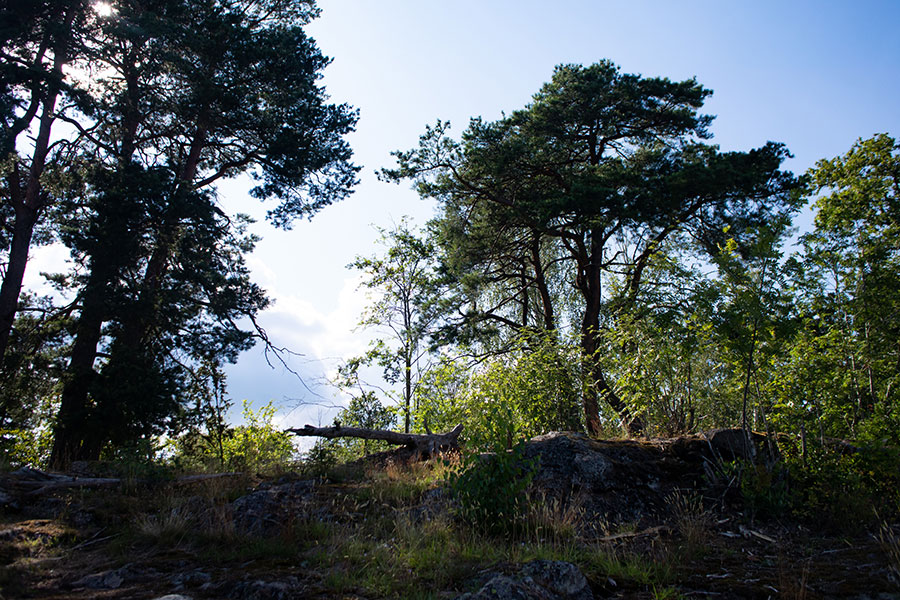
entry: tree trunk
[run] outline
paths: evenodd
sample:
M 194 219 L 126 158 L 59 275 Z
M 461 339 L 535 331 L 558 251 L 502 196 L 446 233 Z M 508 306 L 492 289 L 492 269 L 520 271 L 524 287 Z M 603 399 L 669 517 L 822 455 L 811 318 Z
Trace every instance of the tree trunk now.
M 33 232 L 39 215 L 38 210 L 26 204 L 17 207 L 12 240 L 6 272 L 0 287 L 0 364 L 7 348 L 18 307 L 18 301 L 22 286 Z
M 411 425 L 412 385 L 412 360 L 410 355 L 411 349 L 407 348 L 404 367 L 404 390 L 405 412 L 405 417 L 404 430 L 406 434 L 410 433 Z
M 530 252 L 531 250 L 531 261 L 534 269 L 535 281 L 541 302 L 543 317 L 543 323 L 545 331 L 553 331 L 555 328 L 555 317 L 551 295 L 547 284 L 545 272 L 540 253 L 540 247 L 541 241 L 539 233 L 533 232 L 531 239 Z
M 583 250 L 580 257 L 577 286 L 586 302 L 581 327 L 581 350 L 583 358 L 589 366 L 589 385 L 585 386 L 583 397 L 586 425 L 590 434 L 599 435 L 601 431 L 599 415 L 599 401 L 606 401 L 618 414 L 624 429 L 628 435 L 639 435 L 643 429 L 642 420 L 631 413 L 628 407 L 609 385 L 599 361 L 598 351 L 600 347 L 599 332 L 599 319 L 602 302 L 601 269 L 604 233 L 596 230 L 591 233 L 591 245 L 589 254 Z
M 96 375 L 94 367 L 106 312 L 106 281 L 101 269 L 93 267 L 82 300 L 82 304 L 56 422 L 54 433 L 54 443 L 51 455 L 51 466 L 56 469 L 64 469 L 72 460 L 97 460 L 105 440 L 97 440 L 90 432 L 95 426 L 95 416 L 89 413 L 89 391 Z
M 207 141 L 207 127 L 201 123 L 197 128 L 178 180 L 177 187 L 172 192 L 162 225 L 156 235 L 155 246 L 149 258 L 140 289 L 140 293 L 135 309 L 124 315 L 120 334 L 112 351 L 114 353 L 121 351 L 127 356 L 132 355 L 144 345 L 158 315 L 162 287 L 181 235 L 179 214 L 182 208 L 181 204 L 190 201 L 188 197 L 193 189 L 193 182 L 198 170 L 201 154 Z M 113 355 L 111 362 L 116 359 Z
M 73 2 L 68 8 L 60 26 L 62 33 L 54 41 L 54 60 L 41 110 L 38 129 L 34 144 L 29 172 L 23 186 L 18 175 L 18 169 L 14 167 L 9 183 L 9 191 L 15 211 L 16 219 L 13 238 L 6 271 L 0 291 L 0 365 L 5 355 L 17 310 L 34 229 L 45 203 L 40 178 L 44 171 L 50 147 L 51 129 L 56 117 L 55 110 L 64 74 L 63 69 L 68 60 L 68 55 L 72 24 L 82 2 Z
M 369 440 L 381 440 L 396 445 L 401 445 L 413 448 L 420 457 L 430 457 L 444 452 L 458 450 L 458 438 L 463 428 L 461 424 L 449 431 L 441 434 L 411 434 L 391 431 L 342 426 L 316 427 L 307 425 L 302 428 L 289 429 L 285 431 L 300 436 L 323 437 L 329 439 L 348 437 Z

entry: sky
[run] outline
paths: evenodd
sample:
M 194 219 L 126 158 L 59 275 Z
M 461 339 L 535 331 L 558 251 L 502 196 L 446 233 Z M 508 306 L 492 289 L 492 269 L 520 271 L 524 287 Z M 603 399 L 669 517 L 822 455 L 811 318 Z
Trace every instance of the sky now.
M 527 0 L 320 0 L 321 16 L 306 29 L 332 61 L 322 80 L 333 102 L 352 104 L 361 113 L 356 132 L 348 138 L 362 171 L 354 195 L 284 232 L 263 221 L 265 209 L 248 196 L 249 182 L 240 179 L 219 186 L 221 202 L 228 211 L 249 213 L 261 219 L 253 229 L 263 239 L 248 260 L 255 278 L 276 302 L 259 319 L 274 343 L 300 354 L 287 360 L 299 378 L 278 365 L 268 367 L 261 346 L 242 354 L 237 364 L 227 367 L 229 394 L 238 407 L 245 397 L 258 407 L 272 400 L 281 410 L 278 423 L 289 427 L 330 422 L 343 400 L 326 381 L 340 361 L 363 352 L 372 334 L 355 328 L 367 300 L 359 287 L 359 274 L 345 268 L 356 256 L 376 253 L 377 227 L 389 228 L 405 216 L 421 226 L 434 214 L 434 204 L 419 198 L 407 185 L 378 182 L 375 171 L 394 165 L 390 152 L 413 148 L 427 124 L 449 119 L 456 137 L 475 115 L 492 120 L 525 106 L 560 63 L 589 64 L 609 58 L 625 72 L 680 80 L 693 77 L 715 92 L 702 111 L 717 116 L 710 130 L 723 150 L 748 150 L 772 140 L 785 143 L 794 156 L 785 167 L 801 174 L 818 160 L 846 153 L 855 140 L 883 132 L 900 137 L 900 1 L 687 0 L 683 1 Z M 37 262 L 59 258 L 60 249 L 47 248 Z M 809 227 L 809 213 L 799 219 L 800 227 Z M 29 267 L 33 282 L 39 269 Z

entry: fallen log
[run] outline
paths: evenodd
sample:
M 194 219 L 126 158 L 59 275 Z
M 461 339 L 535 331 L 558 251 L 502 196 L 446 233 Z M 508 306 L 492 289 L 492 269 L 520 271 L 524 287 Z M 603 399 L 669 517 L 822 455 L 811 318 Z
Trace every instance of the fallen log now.
M 337 424 L 329 427 L 315 427 L 311 425 L 306 425 L 302 428 L 289 428 L 285 431 L 300 436 L 320 437 L 331 439 L 349 437 L 353 438 L 385 441 L 391 444 L 406 446 L 413 449 L 419 458 L 431 457 L 441 453 L 458 450 L 458 438 L 463 428 L 461 423 L 448 432 L 437 434 L 432 433 L 420 434 L 409 434 L 392 431 L 352 427 Z
M 23 493 L 26 497 L 44 494 L 58 489 L 69 488 L 91 488 L 114 487 L 121 485 L 125 480 L 121 478 L 93 477 L 76 476 L 58 473 L 50 473 L 28 467 L 23 467 L 2 478 L 2 486 L 12 491 Z M 172 483 L 179 484 L 189 484 L 207 480 L 237 476 L 237 473 L 217 473 L 183 476 L 176 478 Z M 140 482 L 144 480 L 128 480 L 134 482 Z

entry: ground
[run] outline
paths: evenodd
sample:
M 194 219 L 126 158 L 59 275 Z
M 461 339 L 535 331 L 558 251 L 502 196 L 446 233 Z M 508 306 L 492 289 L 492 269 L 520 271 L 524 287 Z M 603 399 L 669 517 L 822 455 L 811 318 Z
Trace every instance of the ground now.
M 312 479 L 305 474 L 263 479 L 244 476 L 180 485 L 172 481 L 129 481 L 115 489 L 67 490 L 19 500 L 18 509 L 5 508 L 0 533 L 0 597 L 54 599 L 120 598 L 151 599 L 174 593 L 190 598 L 279 599 L 453 598 L 478 589 L 495 574 L 514 574 L 521 565 L 533 559 L 563 560 L 575 564 L 586 576 L 595 598 L 849 598 L 886 600 L 900 597 L 896 528 L 882 531 L 864 527 L 841 531 L 786 517 L 762 518 L 720 498 L 714 489 L 681 488 L 674 494 L 638 459 L 647 495 L 666 492 L 661 506 L 648 499 L 646 512 L 633 518 L 601 518 L 583 489 L 564 502 L 531 486 L 532 500 L 527 516 L 513 532 L 487 534 L 457 521 L 453 497 L 440 487 L 450 466 L 443 462 L 355 465 Z M 586 440 L 571 437 L 560 443 L 576 449 L 585 465 Z M 627 471 L 621 455 L 603 473 Z M 612 487 L 600 491 L 596 478 L 591 484 L 599 496 L 610 497 Z M 534 481 L 551 477 L 543 470 Z

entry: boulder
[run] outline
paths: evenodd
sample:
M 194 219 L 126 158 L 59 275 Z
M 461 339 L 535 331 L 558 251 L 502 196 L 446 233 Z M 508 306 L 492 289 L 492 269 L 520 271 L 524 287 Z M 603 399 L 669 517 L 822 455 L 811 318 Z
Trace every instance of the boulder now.
M 532 482 L 532 495 L 566 505 L 576 501 L 585 513 L 583 521 L 587 523 L 639 522 L 665 515 L 667 499 L 674 491 L 682 489 L 701 490 L 709 486 L 710 465 L 743 457 L 744 439 L 742 430 L 717 430 L 706 434 L 661 440 L 596 440 L 582 434 L 555 432 L 533 438 L 525 444 L 523 455 L 524 459 L 537 459 L 539 465 Z M 765 436 L 753 434 L 753 440 L 759 450 L 765 445 Z
M 463 594 L 456 600 L 592 600 L 593 596 L 587 581 L 578 568 L 571 563 L 560 561 L 536 560 L 522 566 L 518 574 L 512 576 L 499 574 L 488 580 L 477 592 Z
M 586 578 L 574 564 L 562 561 L 536 560 L 523 565 L 521 574 L 532 579 L 535 583 L 559 597 L 568 600 L 590 600 L 593 596 Z
M 315 486 L 313 480 L 304 480 L 260 489 L 237 499 L 231 504 L 232 516 L 235 530 L 244 534 L 264 536 L 279 532 L 288 523 L 295 521 L 298 516 L 308 516 Z

